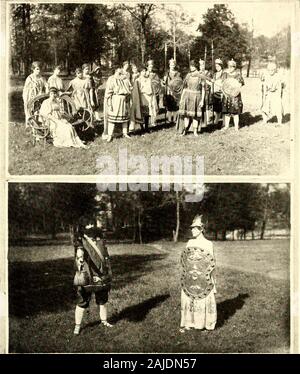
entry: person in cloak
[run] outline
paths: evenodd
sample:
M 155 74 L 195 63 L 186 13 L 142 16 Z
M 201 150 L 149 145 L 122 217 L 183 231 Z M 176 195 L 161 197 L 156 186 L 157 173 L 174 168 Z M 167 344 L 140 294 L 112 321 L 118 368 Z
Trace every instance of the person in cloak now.
M 199 61 L 199 73 L 202 78 L 203 76 L 203 82 L 205 94 L 204 97 L 204 101 L 202 109 L 202 119 L 201 117 L 202 123 L 202 127 L 207 127 L 207 126 L 209 122 L 210 115 L 209 100 L 211 90 L 211 86 L 209 85 L 207 80 L 205 78 L 209 79 L 208 80 L 212 79 L 212 75 L 210 71 L 206 69 L 205 64 L 205 60 L 204 60 L 200 58 Z
M 92 295 L 94 292 L 96 303 L 99 308 L 99 314 L 100 324 L 106 327 L 112 327 L 107 318 L 108 315 L 107 306 L 109 294 L 111 288 L 112 274 L 110 263 L 109 255 L 102 236 L 101 230 L 95 228 L 93 223 L 88 220 L 83 219 L 80 225 L 74 246 L 75 250 L 75 265 L 76 271 L 74 279 L 74 284 L 77 294 L 77 304 L 75 310 L 75 322 L 74 335 L 79 335 L 85 311 L 89 308 Z
M 216 293 L 215 281 L 213 275 L 215 267 L 215 260 L 213 248 L 213 243 L 205 238 L 204 233 L 204 224 L 201 215 L 197 215 L 192 222 L 191 228 L 193 239 L 189 240 L 185 248 L 182 253 L 181 262 L 183 269 L 181 281 L 182 288 L 181 291 L 181 317 L 180 332 L 184 333 L 192 328 L 199 329 L 214 330 L 217 320 L 217 312 L 215 295 Z

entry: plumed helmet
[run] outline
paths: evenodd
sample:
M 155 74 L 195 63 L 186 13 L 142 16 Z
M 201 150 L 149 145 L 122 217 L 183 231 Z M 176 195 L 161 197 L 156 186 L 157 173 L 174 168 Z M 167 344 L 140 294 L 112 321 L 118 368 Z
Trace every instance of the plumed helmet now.
M 202 218 L 204 216 L 200 215 L 196 215 L 194 218 L 194 219 L 191 225 L 191 228 L 196 227 L 203 228 L 204 226 L 204 224 Z

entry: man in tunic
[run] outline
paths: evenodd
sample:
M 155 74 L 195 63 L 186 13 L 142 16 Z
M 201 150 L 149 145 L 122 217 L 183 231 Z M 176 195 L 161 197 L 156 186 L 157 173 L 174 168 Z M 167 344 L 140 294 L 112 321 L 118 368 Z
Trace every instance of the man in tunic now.
M 278 124 L 280 125 L 282 124 L 283 110 L 282 99 L 282 95 L 284 87 L 284 83 L 282 78 L 280 74 L 277 70 L 277 66 L 275 62 L 269 62 L 266 73 L 262 80 L 263 99 L 262 108 L 263 121 L 265 123 L 275 115 L 277 118 Z
M 159 111 L 159 105 L 161 89 L 161 83 L 160 79 L 158 75 L 155 71 L 154 60 L 150 59 L 147 63 L 147 73 L 151 81 L 152 92 L 154 96 L 155 95 L 157 103 L 157 111 L 155 115 L 154 116 L 154 112 L 152 115 L 151 122 L 152 125 L 156 125 L 156 117 Z
M 213 75 L 213 82 L 214 88 L 212 93 L 211 91 L 211 100 L 215 117 L 215 124 L 218 124 L 222 116 L 222 99 L 223 95 L 222 90 L 222 84 L 225 78 L 225 73 L 223 69 L 223 61 L 219 58 L 215 60 L 215 72 Z
M 86 221 L 83 227 L 80 227 L 74 246 L 75 248 L 75 267 L 76 271 L 74 279 L 74 283 L 77 293 L 77 304 L 75 310 L 75 322 L 74 335 L 79 335 L 85 310 L 89 307 L 92 295 L 94 292 L 96 303 L 99 307 L 99 311 L 100 323 L 106 327 L 113 327 L 107 320 L 107 305 L 109 293 L 111 288 L 112 274 L 108 252 L 100 232 L 95 228 L 93 223 Z

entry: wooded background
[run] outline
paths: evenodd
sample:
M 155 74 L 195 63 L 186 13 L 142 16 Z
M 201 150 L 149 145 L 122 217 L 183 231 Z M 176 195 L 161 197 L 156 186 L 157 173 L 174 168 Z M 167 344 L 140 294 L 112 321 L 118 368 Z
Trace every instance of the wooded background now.
M 45 71 L 51 71 L 55 65 L 61 64 L 68 75 L 77 67 L 85 63 L 96 63 L 102 66 L 103 72 L 111 67 L 111 63 L 132 60 L 142 66 L 148 58 L 154 59 L 158 72 L 163 72 L 168 59 L 174 56 L 182 70 L 187 70 L 189 59 L 206 58 L 207 67 L 211 68 L 212 58 L 220 58 L 224 61 L 234 58 L 240 67 L 245 67 L 248 76 L 252 65 L 256 65 L 272 56 L 283 67 L 290 67 L 290 27 L 285 27 L 273 37 L 259 36 L 253 38 L 254 28 L 249 14 L 249 24 L 240 24 L 236 22 L 234 15 L 225 4 L 212 5 L 203 16 L 203 21 L 198 25 L 196 34 L 191 35 L 187 27 L 193 22 L 193 18 L 179 5 L 170 6 L 161 4 L 138 4 L 134 6 L 121 4 L 112 5 L 94 4 L 26 4 L 19 3 L 10 5 L 10 63 L 12 75 L 29 75 L 31 62 L 38 59 L 43 62 Z
M 230 183 L 220 184 L 204 184 L 204 199 L 197 203 L 186 202 L 187 191 L 153 192 L 99 192 L 95 184 L 47 183 L 30 184 L 22 183 L 9 183 L 9 237 L 11 241 L 18 240 L 34 234 L 48 234 L 55 238 L 57 234 L 67 232 L 71 234 L 78 224 L 80 217 L 86 216 L 94 219 L 96 225 L 100 226 L 108 239 L 127 240 L 140 243 L 162 239 L 177 241 L 181 239 L 185 240 L 190 234 L 190 226 L 195 214 L 203 214 L 207 235 L 214 240 L 239 239 L 245 239 L 248 232 L 252 239 L 264 239 L 266 229 L 283 230 L 288 231 L 290 227 L 290 196 L 289 185 L 267 184 Z

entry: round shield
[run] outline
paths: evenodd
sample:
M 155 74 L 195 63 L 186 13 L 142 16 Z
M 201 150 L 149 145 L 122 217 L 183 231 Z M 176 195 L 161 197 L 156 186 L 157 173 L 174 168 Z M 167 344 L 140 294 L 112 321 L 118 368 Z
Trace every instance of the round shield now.
M 240 94 L 241 90 L 241 86 L 238 80 L 234 78 L 229 78 L 225 79 L 222 86 L 222 90 L 225 95 L 233 97 L 237 97 Z
M 182 77 L 174 77 L 173 79 L 168 82 L 168 86 L 172 94 L 175 98 L 177 100 L 179 100 L 182 90 L 183 84 L 183 80 L 180 78 Z
M 194 247 L 190 248 L 185 248 L 182 254 L 181 258 L 181 262 L 183 269 L 181 280 L 181 285 L 183 290 L 186 294 L 188 296 L 195 299 L 202 299 L 208 296 L 212 290 L 214 286 L 213 282 L 211 278 L 211 272 L 215 267 L 215 261 L 212 255 L 206 249 L 199 247 Z
M 160 80 L 155 78 L 151 80 L 151 84 L 152 90 L 154 95 L 156 96 L 160 94 L 161 88 Z

